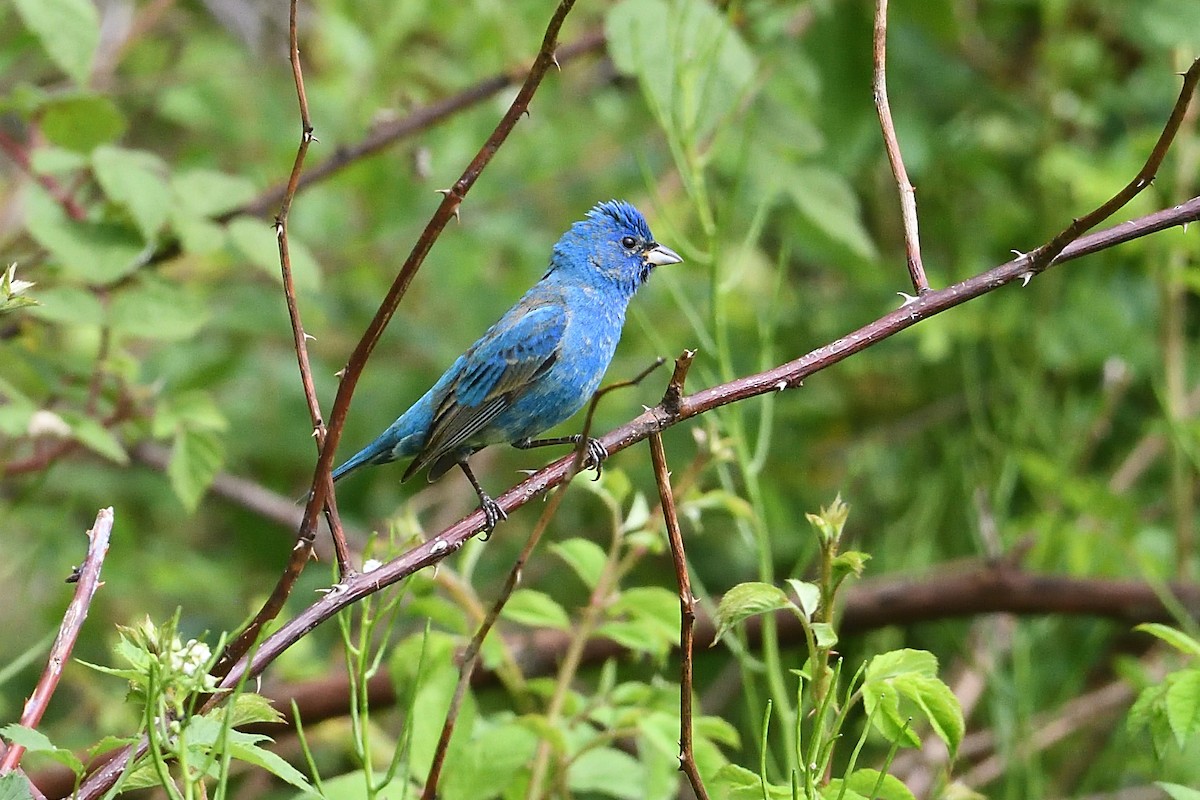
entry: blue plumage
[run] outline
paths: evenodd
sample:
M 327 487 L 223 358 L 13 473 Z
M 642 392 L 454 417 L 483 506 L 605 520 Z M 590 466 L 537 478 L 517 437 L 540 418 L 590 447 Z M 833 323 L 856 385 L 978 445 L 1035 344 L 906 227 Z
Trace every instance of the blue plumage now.
M 610 201 L 596 206 L 556 242 L 546 274 L 442 375 L 432 388 L 366 447 L 332 472 L 335 481 L 363 466 L 413 458 L 402 480 L 427 468 L 431 482 L 458 463 L 476 490 L 490 531 L 506 514 L 483 490 L 467 464 L 468 457 L 489 444 L 508 442 L 519 448 L 578 443 L 578 436 L 541 440 L 531 438 L 573 416 L 597 389 L 618 344 L 629 300 L 655 267 L 682 261 L 671 249 L 656 243 L 643 216 L 627 202 Z M 589 442 L 589 465 L 598 469 L 604 450 L 595 440 Z

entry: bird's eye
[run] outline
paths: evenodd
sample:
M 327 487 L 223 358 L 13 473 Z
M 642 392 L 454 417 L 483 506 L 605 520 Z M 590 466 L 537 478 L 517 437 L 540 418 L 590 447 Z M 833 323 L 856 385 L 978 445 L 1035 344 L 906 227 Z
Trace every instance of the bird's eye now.
M 626 236 L 622 238 L 621 243 L 623 247 L 629 250 L 633 250 L 636 246 L 637 242 L 635 238 L 631 236 Z

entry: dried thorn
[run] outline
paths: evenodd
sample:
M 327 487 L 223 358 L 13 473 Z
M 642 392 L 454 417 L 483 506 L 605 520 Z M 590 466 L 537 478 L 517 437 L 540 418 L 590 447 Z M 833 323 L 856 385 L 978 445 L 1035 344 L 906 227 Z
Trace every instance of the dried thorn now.
M 346 372 L 346 367 L 344 367 L 335 373 L 335 377 L 341 379 L 345 376 Z
M 782 392 L 788 388 L 788 380 L 781 380 L 776 383 L 774 387 L 776 391 Z
M 911 295 L 904 292 L 897 292 L 897 295 L 903 298 L 901 308 L 907 307 L 918 300 L 920 296 Z
M 433 543 L 430 550 L 431 554 L 437 554 L 443 552 L 448 549 L 449 545 L 443 540 L 438 540 Z
M 284 222 L 279 218 L 277 216 L 273 225 L 277 238 L 282 238 L 284 234 Z
M 304 340 L 309 341 L 315 341 L 316 337 L 304 331 L 303 336 Z
M 1183 222 L 1181 228 L 1182 226 L 1182 232 L 1186 234 L 1188 227 L 1190 224 L 1190 222 Z
M 1020 251 L 1015 249 L 1009 250 L 1015 257 L 1016 255 L 1016 260 L 1024 260 L 1030 258 L 1030 254 L 1025 252 Z
M 1033 271 L 1029 271 L 1022 273 L 1018 276 L 1022 281 L 1022 288 L 1026 287 L 1034 275 Z
M 313 438 L 317 438 L 320 434 L 321 432 L 320 427 L 316 427 L 312 430 L 311 435 Z
M 434 189 L 435 193 L 443 194 L 441 195 L 445 196 L 449 196 L 453 190 L 452 188 L 445 188 L 441 189 Z
M 522 116 L 531 118 L 531 113 L 528 107 L 526 107 L 526 108 L 522 110 L 521 115 Z

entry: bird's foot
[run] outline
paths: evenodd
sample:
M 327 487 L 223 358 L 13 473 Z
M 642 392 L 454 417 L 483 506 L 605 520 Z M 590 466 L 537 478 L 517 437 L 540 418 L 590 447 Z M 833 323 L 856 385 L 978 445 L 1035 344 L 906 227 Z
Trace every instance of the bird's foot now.
M 594 470 L 595 474 L 592 481 L 596 481 L 600 479 L 602 472 L 602 465 L 609 455 L 607 448 L 597 439 L 589 437 L 586 444 L 586 449 L 583 464 L 583 469 L 588 470 Z
M 494 500 L 488 495 L 480 493 L 480 508 L 483 512 L 485 517 L 485 523 L 482 536 L 480 541 L 488 541 L 492 533 L 499 522 L 508 518 L 504 509 Z

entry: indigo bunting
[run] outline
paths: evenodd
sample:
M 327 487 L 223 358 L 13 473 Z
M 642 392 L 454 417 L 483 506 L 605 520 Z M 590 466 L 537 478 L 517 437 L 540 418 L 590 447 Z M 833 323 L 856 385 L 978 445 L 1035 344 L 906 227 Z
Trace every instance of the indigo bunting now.
M 423 396 L 368 445 L 332 472 L 334 482 L 363 466 L 412 457 L 402 481 L 427 468 L 432 482 L 457 463 L 473 486 L 485 516 L 485 533 L 490 533 L 507 513 L 486 493 L 468 465 L 468 457 L 488 445 L 505 442 L 522 449 L 550 445 L 579 444 L 581 435 L 542 439 L 531 438 L 573 416 L 595 392 L 609 364 L 621 334 L 628 302 L 656 267 L 683 261 L 674 251 L 656 242 L 642 214 L 626 201 L 610 201 L 596 205 L 555 243 L 546 274 L 460 357 Z M 588 439 L 586 466 L 597 471 L 607 454 L 599 440 Z

